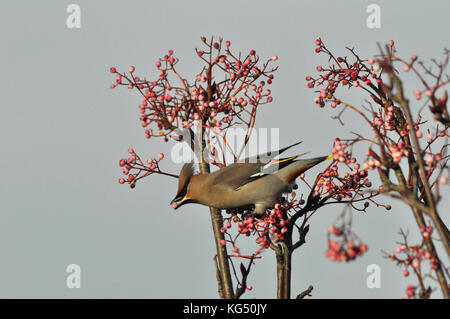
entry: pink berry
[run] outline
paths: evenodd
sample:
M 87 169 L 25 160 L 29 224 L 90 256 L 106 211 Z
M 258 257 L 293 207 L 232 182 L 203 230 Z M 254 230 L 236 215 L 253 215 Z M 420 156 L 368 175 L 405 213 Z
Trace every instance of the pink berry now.
M 403 272 L 403 274 L 405 277 L 409 276 L 409 271 L 405 269 Z
M 389 40 L 389 44 L 391 47 L 394 46 L 394 41 L 393 40 Z
M 168 53 L 170 55 L 174 54 L 173 53 L 173 50 L 169 50 Z
M 120 184 L 124 184 L 125 183 L 125 179 L 124 178 L 120 178 L 119 181 Z
M 116 73 L 116 68 L 115 67 L 111 67 L 110 70 L 111 73 Z
M 161 67 L 161 63 L 158 61 L 159 62 L 155 62 L 157 63 L 155 64 L 157 68 Z
M 250 291 L 254 288 L 253 287 L 249 285 L 245 288 Z
M 225 44 L 228 48 L 231 44 L 230 41 L 226 41 Z
M 128 151 L 128 153 L 133 154 L 134 152 L 133 148 L 129 148 Z
M 164 154 L 162 153 L 161 152 L 158 156 L 158 159 L 161 160 L 164 158 Z
M 135 71 L 135 67 L 134 66 L 130 66 L 129 68 L 129 72 L 131 73 Z
M 226 242 L 223 238 L 221 241 L 220 239 L 220 244 L 221 246 L 225 246 Z

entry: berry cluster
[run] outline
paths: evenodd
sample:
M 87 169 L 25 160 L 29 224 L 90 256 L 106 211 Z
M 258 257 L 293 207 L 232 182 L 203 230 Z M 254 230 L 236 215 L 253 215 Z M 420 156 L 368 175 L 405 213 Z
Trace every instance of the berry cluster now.
M 430 239 L 433 228 L 432 226 L 421 226 L 420 231 L 424 240 L 423 240 L 421 244 L 409 245 L 407 242 L 407 236 L 405 233 L 401 232 L 403 239 L 396 248 L 394 252 L 389 254 L 385 253 L 387 258 L 396 262 L 397 265 L 404 268 L 403 273 L 402 271 L 403 276 L 408 277 L 411 273 L 417 276 L 420 286 L 420 296 L 428 296 L 431 292 L 430 288 L 425 287 L 424 279 L 431 275 L 426 274 L 426 270 L 424 265 L 426 261 L 432 270 L 438 269 L 439 265 L 438 259 L 426 247 L 425 241 Z M 415 289 L 409 288 L 412 286 L 408 287 L 406 296 L 409 298 L 415 296 Z
M 367 251 L 368 248 L 366 244 L 361 243 L 354 233 L 347 227 L 338 227 L 330 225 L 328 229 L 328 249 L 325 253 L 325 256 L 331 260 L 337 262 L 344 261 L 348 262 L 355 259 L 360 256 Z M 335 240 L 330 240 L 331 236 L 335 237 Z
M 130 148 L 129 147 L 128 152 L 131 155 L 127 158 L 123 158 L 119 160 L 119 166 L 122 167 L 122 172 L 125 176 L 125 178 L 119 178 L 119 184 L 129 184 L 130 188 L 135 188 L 136 182 L 140 179 L 154 173 L 166 175 L 172 175 L 161 171 L 159 164 L 164 157 L 164 153 L 160 153 L 157 158 L 150 158 L 144 163 L 139 156 L 135 153 L 134 149 Z
M 139 107 L 142 127 L 146 128 L 145 133 L 147 138 L 159 136 L 163 136 L 167 142 L 167 137 L 177 128 L 189 128 L 195 125 L 202 125 L 211 129 L 218 133 L 230 126 L 235 121 L 250 122 L 256 107 L 273 101 L 272 92 L 267 86 L 271 84 L 274 78 L 273 73 L 277 68 L 269 68 L 270 63 L 277 60 L 277 56 L 272 57 L 262 64 L 259 57 L 253 49 L 245 56 L 233 54 L 230 48 L 230 41 L 223 43 L 221 39 L 215 43 L 212 38 L 210 44 L 202 36 L 202 41 L 207 48 L 203 50 L 196 50 L 198 56 L 205 64 L 200 73 L 195 76 L 194 81 L 190 83 L 178 73 L 176 66 L 179 61 L 173 54 L 173 50 L 169 50 L 167 54 L 155 63 L 157 74 L 155 80 L 148 80 L 135 75 L 135 67 L 130 65 L 129 73 L 121 73 L 114 67 L 110 67 L 110 72 L 115 74 L 115 83 L 111 84 L 111 88 L 122 86 L 138 90 L 142 97 Z
M 269 248 L 270 244 L 280 242 L 285 240 L 284 236 L 289 230 L 289 226 L 291 226 L 291 220 L 288 214 L 288 210 L 295 204 L 293 201 L 289 202 L 283 199 L 282 204 L 279 203 L 275 204 L 273 209 L 266 215 L 258 218 L 251 216 L 247 216 L 243 213 L 239 219 L 237 212 L 229 212 L 232 216 L 225 218 L 225 226 L 221 228 L 221 232 L 228 234 L 230 238 L 232 238 L 228 231 L 231 227 L 231 221 L 237 223 L 237 232 L 242 235 L 249 236 L 256 233 L 256 242 L 260 247 L 261 249 L 265 249 Z M 235 242 L 236 237 L 234 240 L 229 240 L 233 243 L 233 247 L 236 247 Z M 260 253 L 260 248 L 255 251 L 256 255 Z
M 379 65 L 374 65 L 374 60 L 362 61 L 358 59 L 354 62 L 349 62 L 347 57 L 339 57 L 335 58 L 328 50 L 320 38 L 315 41 L 316 47 L 314 52 L 329 54 L 335 65 L 328 67 L 317 66 L 316 70 L 321 73 L 320 77 L 314 78 L 310 76 L 306 76 L 305 80 L 308 81 L 307 87 L 312 88 L 321 86 L 325 87 L 319 91 L 319 96 L 315 98 L 314 102 L 323 108 L 328 101 L 330 103 L 332 108 L 334 108 L 341 104 L 341 100 L 334 97 L 334 93 L 339 86 L 354 87 L 371 86 L 375 83 L 379 85 L 382 81 L 379 73 L 380 69 Z
M 363 170 L 356 158 L 352 156 L 352 147 L 356 140 L 342 140 L 337 137 L 331 150 L 333 161 L 318 178 L 313 191 L 323 197 L 326 196 L 341 201 L 347 199 L 354 202 L 368 199 L 372 201 L 371 198 L 379 194 L 375 192 L 368 194 L 366 191 L 372 187 L 372 183 L 368 177 L 368 170 L 365 164 Z M 342 169 L 338 164 L 342 163 L 350 171 L 340 175 L 339 171 Z M 369 202 L 365 202 L 364 207 L 368 206 Z

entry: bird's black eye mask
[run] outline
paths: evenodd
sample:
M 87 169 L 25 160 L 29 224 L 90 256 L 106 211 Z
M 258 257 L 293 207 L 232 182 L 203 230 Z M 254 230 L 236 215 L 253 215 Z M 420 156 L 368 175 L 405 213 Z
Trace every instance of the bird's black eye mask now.
M 176 196 L 173 200 L 172 202 L 176 202 L 181 200 L 186 196 L 189 182 L 190 182 L 191 177 L 189 177 L 186 181 L 183 187 L 179 193 Z

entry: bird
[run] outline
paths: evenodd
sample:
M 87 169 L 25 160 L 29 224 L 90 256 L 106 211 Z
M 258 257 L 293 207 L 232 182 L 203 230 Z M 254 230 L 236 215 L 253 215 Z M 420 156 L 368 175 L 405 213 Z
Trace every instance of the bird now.
M 322 162 L 331 158 L 331 155 L 307 159 L 298 159 L 306 153 L 285 158 L 273 159 L 280 154 L 294 146 L 301 143 L 301 141 L 274 152 L 270 152 L 247 158 L 222 168 L 214 172 L 205 174 L 194 174 L 194 166 L 192 162 L 184 164 L 180 172 L 179 177 L 177 194 L 170 204 L 175 210 L 188 203 L 195 203 L 219 209 L 226 209 L 253 210 L 252 214 L 258 216 L 264 215 L 268 209 L 273 208 L 283 194 L 291 192 L 296 187 L 295 179 L 305 171 Z

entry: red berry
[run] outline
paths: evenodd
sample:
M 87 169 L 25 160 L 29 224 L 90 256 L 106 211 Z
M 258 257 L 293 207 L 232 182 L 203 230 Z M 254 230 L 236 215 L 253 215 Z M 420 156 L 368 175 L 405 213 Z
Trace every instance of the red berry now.
M 110 70 L 111 73 L 116 73 L 116 68 L 115 67 L 111 67 Z
M 135 68 L 134 66 L 130 66 L 129 68 L 129 72 L 131 73 L 134 72 Z

